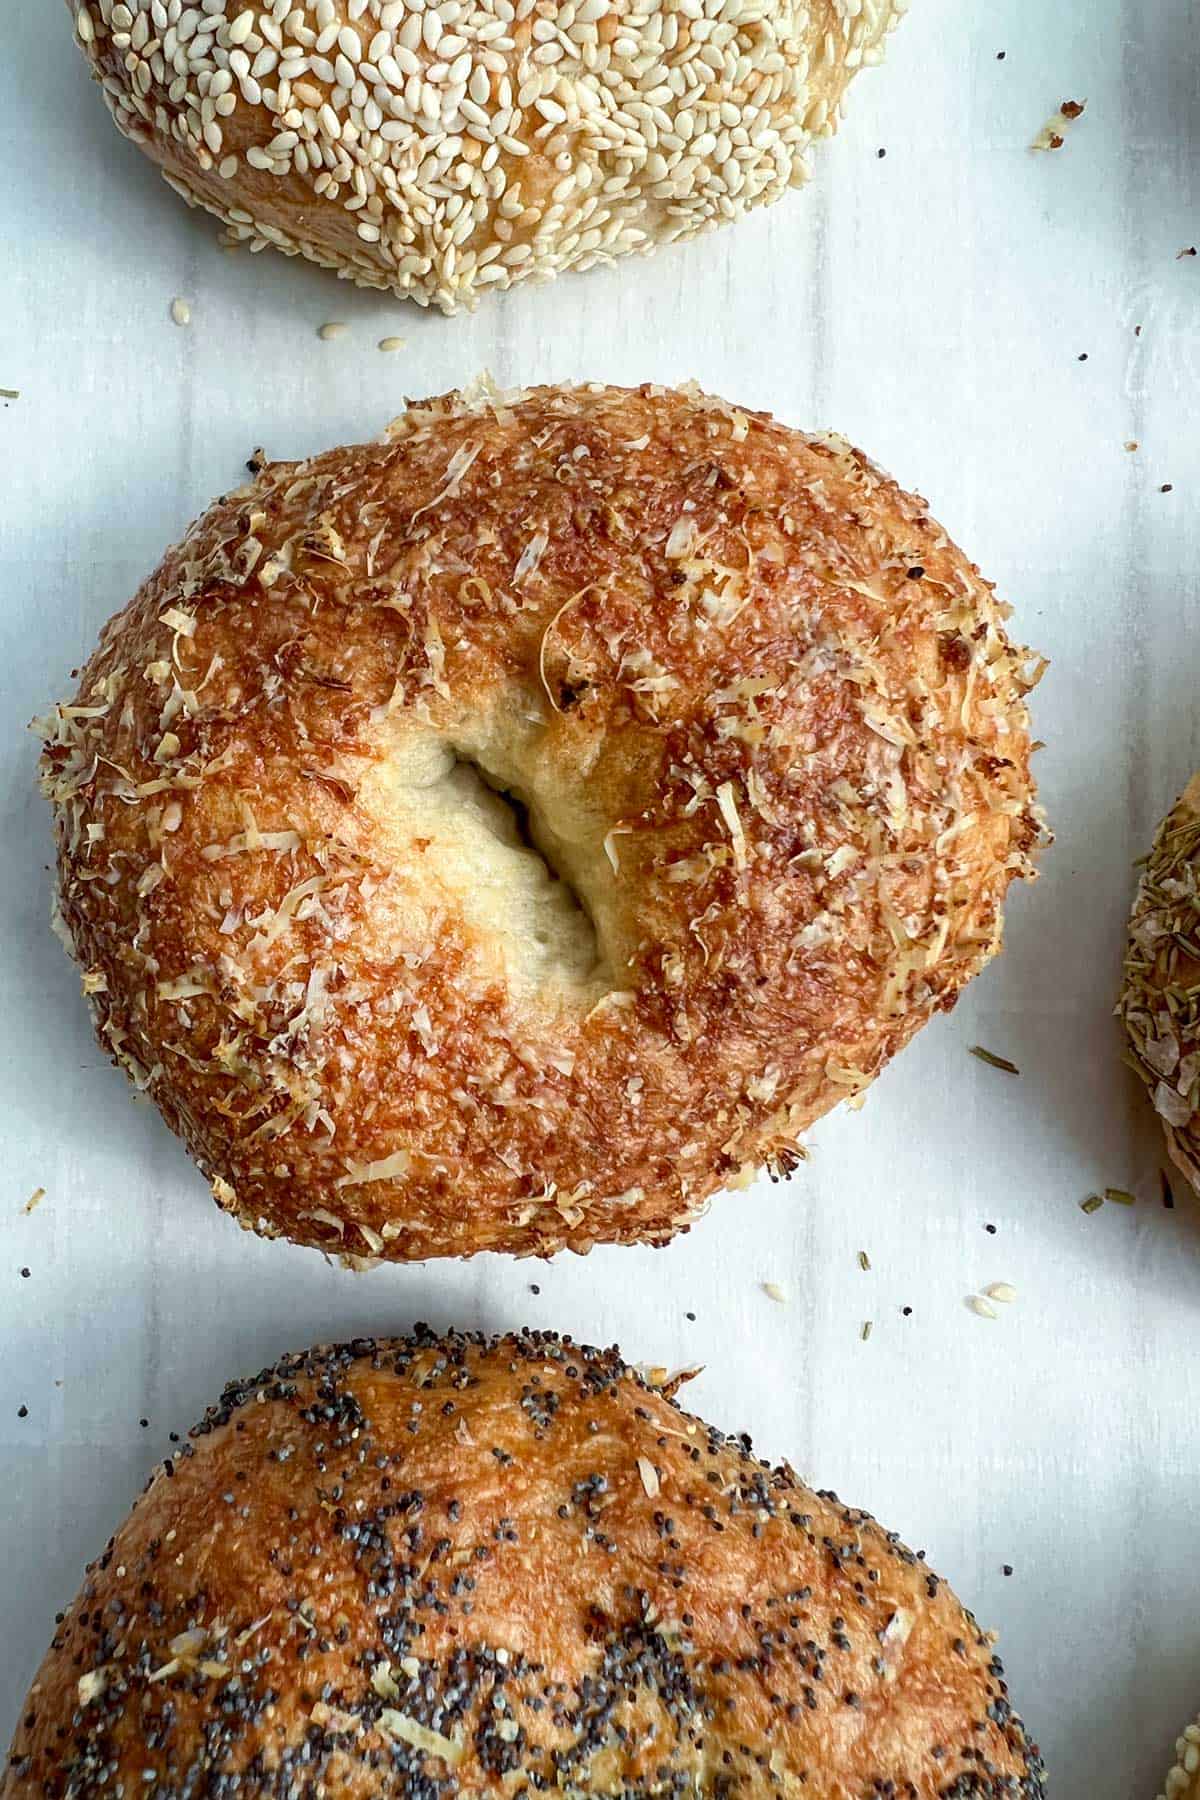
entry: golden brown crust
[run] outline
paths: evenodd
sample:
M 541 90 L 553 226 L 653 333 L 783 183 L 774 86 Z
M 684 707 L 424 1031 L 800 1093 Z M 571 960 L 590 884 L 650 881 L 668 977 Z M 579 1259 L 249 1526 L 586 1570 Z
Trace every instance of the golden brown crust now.
M 1166 1137 L 1170 1158 L 1195 1190 L 1200 1194 L 1200 940 L 1200 776 L 1196 774 L 1158 829 L 1133 903 L 1118 1011 L 1127 1030 L 1128 1060 L 1145 1082 Z
M 855 1095 L 1000 946 L 1002 897 L 1036 841 L 1023 652 L 1009 645 L 992 591 L 916 500 L 840 440 L 807 436 L 691 391 L 597 387 L 449 397 L 412 408 L 383 442 L 276 465 L 207 513 L 104 634 L 73 704 L 49 719 L 43 769 L 60 839 L 61 910 L 105 1046 L 152 1095 L 243 1223 L 350 1254 L 407 1257 L 669 1239 L 719 1186 L 795 1164 L 799 1134 L 839 1100 Z M 520 845 L 496 846 L 511 823 L 472 770 L 524 803 L 533 839 L 582 904 Z
M 77 35 L 119 128 L 159 164 L 175 191 L 225 220 L 234 239 L 304 255 L 355 280 L 455 312 L 490 288 L 599 263 L 693 234 L 774 199 L 806 178 L 809 143 L 834 131 L 845 87 L 859 67 L 876 60 L 906 0 L 736 0 L 679 7 L 652 0 L 634 9 L 601 0 L 435 0 L 419 7 L 392 0 L 308 0 L 289 6 L 206 0 L 202 10 L 173 0 L 69 0 Z
M 1010 1703 L 989 1638 L 925 1564 L 866 1516 L 750 1457 L 748 1441 L 723 1438 L 621 1365 L 617 1351 L 589 1351 L 548 1334 L 440 1339 L 418 1327 L 417 1336 L 313 1351 L 233 1386 L 151 1484 L 86 1580 L 37 1676 L 12 1748 L 2 1800 L 107 1800 L 118 1795 L 412 1796 L 414 1800 L 553 1792 L 640 1797 L 733 1794 L 843 1800 L 890 1794 L 925 1800 L 1041 1800 L 1041 1763 Z

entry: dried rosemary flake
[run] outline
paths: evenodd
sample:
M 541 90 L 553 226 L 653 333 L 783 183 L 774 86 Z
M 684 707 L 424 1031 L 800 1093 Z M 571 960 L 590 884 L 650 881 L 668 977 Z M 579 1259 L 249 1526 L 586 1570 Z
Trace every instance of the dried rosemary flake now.
M 1104 1191 L 1104 1198 L 1114 1203 L 1126 1206 L 1132 1206 L 1136 1204 L 1136 1195 L 1126 1190 L 1113 1187 L 1106 1187 Z
M 34 1211 L 45 1196 L 46 1191 L 44 1187 L 37 1187 L 21 1209 L 26 1216 Z
M 860 1336 L 862 1341 L 865 1342 L 870 1338 L 873 1328 L 873 1320 L 867 1320 L 862 1323 Z
M 994 1053 L 979 1045 L 972 1045 L 969 1053 L 992 1067 L 1015 1076 L 1020 1074 L 1019 1068 L 1008 1059 Z
M 1102 1195 L 1094 1193 L 1080 1202 L 1080 1209 L 1085 1213 L 1090 1214 L 1099 1210 L 1105 1202 Z
M 20 398 L 20 391 L 6 388 L 0 388 L 0 398 L 8 400 L 16 400 Z
M 858 1262 L 861 1269 L 865 1272 L 871 1270 L 871 1263 L 868 1254 L 865 1250 L 858 1251 Z

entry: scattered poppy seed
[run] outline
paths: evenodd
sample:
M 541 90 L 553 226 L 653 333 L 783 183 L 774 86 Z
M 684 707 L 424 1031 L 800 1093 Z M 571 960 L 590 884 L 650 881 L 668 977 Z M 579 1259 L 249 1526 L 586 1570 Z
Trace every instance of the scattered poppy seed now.
M 886 148 L 880 147 L 877 151 L 877 158 L 881 160 L 885 158 L 887 154 Z
M 911 1305 L 904 1305 L 901 1310 L 904 1317 L 910 1317 L 913 1313 L 913 1309 Z
M 918 580 L 922 579 L 925 573 L 925 568 L 921 565 L 914 565 L 907 570 L 907 579 L 912 580 Z
M 530 1283 L 530 1292 L 535 1296 L 540 1295 L 541 1290 L 539 1285 L 535 1283 Z
M 259 447 L 252 452 L 245 465 L 248 471 L 253 474 L 259 474 L 268 461 L 265 449 Z
M 695 1322 L 697 1317 L 696 1313 L 693 1311 L 688 1311 L 685 1315 L 686 1319 L 691 1322 Z
M 993 1067 L 1015 1076 L 1020 1074 L 1019 1068 L 1008 1059 L 991 1052 L 982 1046 L 974 1045 L 970 1047 L 970 1054 Z
M 174 323 L 181 328 L 190 325 L 192 315 L 189 303 L 181 297 L 177 297 L 171 302 L 170 315 Z
M 1163 483 L 1159 491 L 1165 494 L 1170 493 L 1173 489 L 1173 483 Z
M 144 1429 L 148 1428 L 149 1424 L 149 1420 L 143 1417 L 139 1419 L 139 1426 Z
M 1002 1572 L 1005 1577 L 1011 1577 L 1013 1573 L 1013 1565 L 1005 1563 L 1002 1568 Z
M 990 1235 L 995 1235 L 997 1231 L 997 1226 L 993 1223 L 985 1223 L 984 1230 Z
M 17 1409 L 17 1417 L 23 1419 L 28 1416 L 28 1407 L 23 1404 Z
M 1088 361 L 1088 353 L 1080 353 L 1077 360 L 1082 363 Z
M 20 1273 L 21 1277 L 25 1279 L 30 1278 L 31 1272 L 29 1267 L 26 1266 L 21 1268 Z
M 997 53 L 996 61 L 1001 61 L 1006 60 L 1006 50 L 1002 50 Z

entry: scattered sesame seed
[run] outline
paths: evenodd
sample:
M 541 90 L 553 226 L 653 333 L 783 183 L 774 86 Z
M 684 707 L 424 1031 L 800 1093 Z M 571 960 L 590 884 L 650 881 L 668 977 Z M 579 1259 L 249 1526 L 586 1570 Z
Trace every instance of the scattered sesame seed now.
M 174 323 L 181 328 L 190 325 L 192 315 L 189 303 L 181 297 L 177 297 L 171 302 L 170 315 Z
M 1017 1297 L 1017 1289 L 1010 1283 L 1002 1281 L 993 1283 L 984 1290 L 985 1295 L 991 1299 L 1005 1304 L 1012 1303 Z
M 999 1316 L 994 1306 L 983 1296 L 974 1294 L 967 1297 L 966 1301 L 967 1307 L 980 1317 L 995 1319 Z
M 405 349 L 407 340 L 395 336 L 389 336 L 379 341 L 378 349 L 383 352 L 390 353 Z
M 779 1304 L 787 1304 L 789 1297 L 786 1289 L 781 1285 L 773 1281 L 762 1282 L 762 1289 L 768 1298 Z
M 322 341 L 331 341 L 347 333 L 348 327 L 343 321 L 330 321 L 321 325 L 317 334 Z

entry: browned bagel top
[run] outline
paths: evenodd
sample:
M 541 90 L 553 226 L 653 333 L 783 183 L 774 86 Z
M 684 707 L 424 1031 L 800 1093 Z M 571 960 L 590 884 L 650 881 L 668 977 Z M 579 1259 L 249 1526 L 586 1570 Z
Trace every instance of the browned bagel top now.
M 839 1099 L 856 1094 L 999 947 L 1003 894 L 1036 843 L 1023 651 L 1009 645 L 991 588 L 914 499 L 838 439 L 808 436 L 692 391 L 583 387 L 452 396 L 411 408 L 384 441 L 276 465 L 208 511 L 103 636 L 72 704 L 51 719 L 44 768 L 60 839 L 61 907 L 106 1044 L 187 1139 L 224 1203 L 250 1224 L 353 1254 L 411 1256 L 669 1238 L 719 1186 L 795 1162 L 798 1134 Z
M 59 1629 L 26 1703 L 0 1791 L 4 1800 L 183 1800 L 183 1796 L 445 1800 L 458 1796 L 612 1795 L 627 1800 L 713 1795 L 810 1800 L 1041 1800 L 1042 1765 L 1011 1705 L 989 1639 L 923 1561 L 862 1513 L 803 1486 L 786 1466 L 772 1469 L 638 1379 L 618 1358 L 541 1333 L 487 1340 L 419 1331 L 412 1337 L 315 1350 L 232 1386 L 152 1483 L 97 1563 Z

